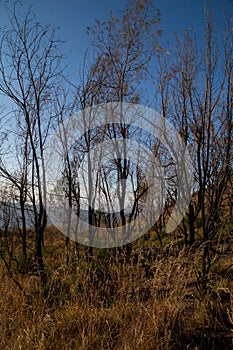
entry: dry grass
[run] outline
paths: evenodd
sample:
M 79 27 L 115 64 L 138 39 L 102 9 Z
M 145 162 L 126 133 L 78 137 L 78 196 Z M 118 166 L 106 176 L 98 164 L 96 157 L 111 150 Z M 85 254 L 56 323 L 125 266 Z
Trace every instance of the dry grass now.
M 0 326 L 1 330 L 0 349 L 8 350 L 19 349 L 27 350 L 44 349 L 58 350 L 75 349 L 91 350 L 98 349 L 123 350 L 210 349 L 231 349 L 233 336 L 233 293 L 232 268 L 226 269 L 233 255 L 228 254 L 226 259 L 218 260 L 215 268 L 210 276 L 208 289 L 204 293 L 197 284 L 197 274 L 201 259 L 200 251 L 189 252 L 184 248 L 178 248 L 178 244 L 171 244 L 163 249 L 152 247 L 152 242 L 136 242 L 133 246 L 130 262 L 125 260 L 124 249 L 114 252 L 110 250 L 95 250 L 92 262 L 86 258 L 84 246 L 80 248 L 78 260 L 73 245 L 70 246 L 70 262 L 67 266 L 65 262 L 64 238 L 52 229 L 47 235 L 45 254 L 45 262 L 47 269 L 47 284 L 41 284 L 39 277 L 32 274 L 16 274 L 15 277 L 24 289 L 23 293 L 8 275 L 5 269 L 1 264 L 0 277 L 1 286 L 0 293 Z M 228 272 L 221 276 L 221 268 Z

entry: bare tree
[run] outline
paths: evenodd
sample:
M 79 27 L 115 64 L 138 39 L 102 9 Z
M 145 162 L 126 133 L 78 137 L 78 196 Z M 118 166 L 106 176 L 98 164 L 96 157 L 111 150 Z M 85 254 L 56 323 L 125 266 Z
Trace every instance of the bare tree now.
M 26 158 L 23 166 L 25 171 L 22 176 L 23 186 L 23 191 L 22 196 L 27 197 L 33 206 L 34 214 L 35 240 L 35 257 L 40 271 L 43 275 L 44 267 L 42 253 L 43 236 L 47 220 L 46 209 L 46 181 L 45 176 L 44 153 L 45 142 L 47 138 L 54 116 L 53 109 L 53 94 L 59 81 L 60 67 L 62 56 L 59 50 L 59 42 L 56 37 L 55 30 L 49 26 L 41 26 L 35 19 L 30 8 L 25 15 L 23 12 L 21 3 L 16 2 L 12 10 L 8 8 L 10 26 L 9 29 L 3 28 L 1 32 L 0 59 L 0 91 L 4 96 L 8 98 L 9 103 L 19 115 L 21 125 L 25 133 L 25 137 L 23 157 L 27 157 L 27 148 L 31 151 L 30 170 L 27 166 L 28 161 Z M 26 185 L 25 181 L 30 182 L 31 193 L 25 193 Z M 24 178 L 27 174 L 28 179 Z
M 201 279 L 205 287 L 211 263 L 211 252 L 213 248 L 213 243 L 222 222 L 221 208 L 223 203 L 224 197 L 228 189 L 229 180 L 231 176 L 232 160 L 232 32 L 228 27 L 226 39 L 220 48 L 214 29 L 213 19 L 209 13 L 206 20 L 205 47 L 202 51 L 198 48 L 194 37 L 190 31 L 186 31 L 183 38 L 176 37 L 176 50 L 171 64 L 166 57 L 160 58 L 161 67 L 160 84 L 161 103 L 163 114 L 170 118 L 183 140 L 191 155 L 195 166 L 195 186 L 194 191 L 196 192 L 189 206 L 187 217 L 183 222 L 183 227 L 186 243 L 188 243 L 188 233 L 190 245 L 194 243 L 196 235 L 202 232 L 202 242 L 204 247 Z
M 158 27 L 160 13 L 155 10 L 151 1 L 143 1 L 133 0 L 128 4 L 123 12 L 117 17 L 112 15 L 110 20 L 103 23 L 96 21 L 96 25 L 88 30 L 91 42 L 91 49 L 94 53 L 94 62 L 84 70 L 82 77 L 82 83 L 78 89 L 77 96 L 77 109 L 84 110 L 100 103 L 115 102 L 140 102 L 140 85 L 148 73 L 151 60 L 156 51 L 159 47 L 158 42 L 158 37 L 162 34 Z M 99 143 L 106 138 L 119 136 L 123 139 L 127 139 L 129 132 L 129 125 L 124 124 L 123 117 L 118 127 L 112 123 L 106 127 L 103 131 L 98 130 L 98 135 L 91 131 L 91 121 L 84 111 L 82 123 L 85 137 L 84 136 L 85 151 L 87 156 L 88 192 L 89 224 L 93 225 L 93 206 L 97 195 L 93 191 L 96 187 L 97 182 L 93 175 L 93 163 L 90 157 L 90 151 L 94 142 Z M 123 150 L 118 149 L 118 154 L 112 167 L 114 167 L 117 173 L 118 183 L 118 200 L 120 209 L 120 214 L 122 229 L 124 232 L 126 221 L 125 207 L 126 193 L 126 180 L 130 178 L 130 163 L 127 159 L 127 148 Z M 108 190 L 106 173 L 102 172 L 102 177 L 97 171 L 98 181 L 102 182 L 103 197 L 108 201 L 111 208 L 110 192 Z M 122 233 L 126 238 L 126 233 Z

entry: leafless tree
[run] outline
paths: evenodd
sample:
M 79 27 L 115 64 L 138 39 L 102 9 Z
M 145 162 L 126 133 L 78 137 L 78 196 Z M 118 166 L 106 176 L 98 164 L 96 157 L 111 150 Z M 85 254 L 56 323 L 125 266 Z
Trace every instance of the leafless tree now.
M 219 44 L 214 29 L 214 23 L 211 13 L 208 13 L 206 19 L 205 46 L 202 50 L 198 48 L 194 36 L 190 31 L 186 31 L 183 38 L 176 37 L 176 49 L 171 62 L 165 57 L 160 58 L 160 65 L 161 69 L 159 87 L 161 98 L 161 107 L 164 115 L 169 118 L 182 138 L 192 157 L 195 170 L 195 194 L 189 206 L 187 217 L 183 222 L 183 227 L 186 243 L 193 244 L 197 235 L 201 234 L 204 247 L 201 277 L 205 285 L 211 264 L 211 252 L 213 248 L 213 241 L 216 237 L 222 221 L 221 209 L 231 176 L 232 168 L 232 37 L 232 31 L 228 25 L 226 37 L 223 44 Z
M 113 15 L 110 20 L 103 23 L 96 21 L 96 25 L 88 30 L 91 42 L 90 52 L 95 56 L 92 64 L 83 69 L 82 82 L 78 88 L 77 97 L 77 109 L 85 110 L 100 103 L 115 102 L 121 103 L 126 102 L 130 102 L 135 103 L 140 101 L 140 87 L 141 83 L 148 73 L 151 60 L 157 49 L 159 49 L 158 38 L 162 33 L 158 28 L 160 13 L 154 9 L 152 1 L 143 1 L 133 0 L 128 4 L 124 10 L 118 17 Z M 93 175 L 93 164 L 90 158 L 90 150 L 94 142 L 99 143 L 110 136 L 114 138 L 116 135 L 126 140 L 129 130 L 129 125 L 124 124 L 123 117 L 118 127 L 112 123 L 96 135 L 90 128 L 91 127 L 90 116 L 84 115 L 82 121 L 85 138 L 84 142 L 86 149 L 88 169 L 87 168 L 88 180 L 89 224 L 93 225 L 93 206 L 96 195 L 93 191 L 96 187 L 97 182 Z M 122 229 L 125 230 L 126 218 L 124 206 L 126 198 L 126 180 L 130 178 L 130 163 L 127 159 L 127 148 L 123 150 L 118 150 L 118 154 L 112 167 L 114 167 L 117 173 L 118 183 L 118 197 Z M 103 195 L 111 208 L 110 192 L 108 190 L 106 172 L 101 175 L 97 171 L 98 181 L 102 182 Z
M 44 232 L 47 220 L 46 209 L 46 181 L 45 176 L 44 153 L 45 142 L 47 138 L 51 125 L 55 117 L 53 110 L 53 94 L 58 84 L 60 76 L 60 64 L 63 55 L 59 51 L 59 47 L 60 43 L 56 36 L 55 30 L 49 26 L 43 26 L 36 21 L 31 9 L 24 13 L 20 2 L 16 2 L 12 9 L 8 7 L 9 21 L 9 28 L 2 28 L 1 33 L 0 56 L 0 91 L 8 100 L 10 105 L 18 114 L 20 123 L 25 133 L 24 138 L 24 149 L 22 159 L 24 156 L 22 179 L 22 204 L 25 197 L 31 202 L 34 212 L 35 242 L 35 257 L 40 271 L 43 275 L 44 267 L 42 256 L 42 248 Z M 28 149 L 31 153 L 30 168 L 28 166 Z M 27 183 L 30 183 L 30 192 L 26 194 Z

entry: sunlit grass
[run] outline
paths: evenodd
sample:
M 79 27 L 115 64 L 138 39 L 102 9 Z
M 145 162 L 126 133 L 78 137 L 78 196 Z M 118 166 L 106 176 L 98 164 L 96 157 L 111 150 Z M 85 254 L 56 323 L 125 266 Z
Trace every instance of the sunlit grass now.
M 226 274 L 220 276 L 222 270 L 230 266 L 230 256 L 217 261 L 209 278 L 209 285 L 206 292 L 202 294 L 197 283 L 197 276 L 201 255 L 198 249 L 193 252 L 179 246 L 176 240 L 161 248 L 154 237 L 139 240 L 132 245 L 131 259 L 127 261 L 124 247 L 117 249 L 94 249 L 93 258 L 88 260 L 87 249 L 79 244 L 78 255 L 74 242 L 69 243 L 69 265 L 66 264 L 67 253 L 64 247 L 65 237 L 54 228 L 49 226 L 45 235 L 44 257 L 48 282 L 41 284 L 39 276 L 32 273 L 14 275 L 24 290 L 20 291 L 1 263 L 0 268 L 1 283 L 0 298 L 0 324 L 1 330 L 0 349 L 52 349 L 149 349 L 193 349 L 200 344 L 214 344 L 211 349 L 219 349 L 219 341 L 230 345 L 232 334 L 232 317 L 233 311 L 231 266 Z

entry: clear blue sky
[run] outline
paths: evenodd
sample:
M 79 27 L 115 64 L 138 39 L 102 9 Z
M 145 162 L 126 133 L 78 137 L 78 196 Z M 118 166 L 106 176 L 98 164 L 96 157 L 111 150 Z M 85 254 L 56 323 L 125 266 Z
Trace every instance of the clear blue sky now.
M 86 28 L 93 25 L 96 18 L 100 20 L 104 20 L 109 18 L 111 9 L 115 13 L 124 8 L 124 5 L 129 1 L 123 0 L 65 0 L 23 0 L 26 6 L 32 4 L 35 13 L 39 22 L 47 23 L 51 23 L 60 28 L 59 37 L 67 41 L 66 48 L 71 51 L 69 60 L 70 64 L 71 74 L 73 74 L 75 69 L 79 69 L 82 60 L 82 56 L 88 45 L 88 38 L 86 34 Z M 172 40 L 171 36 L 173 32 L 182 33 L 185 28 L 190 28 L 195 29 L 197 37 L 201 42 L 202 38 L 204 25 L 204 0 L 154 0 L 156 7 L 161 11 L 162 15 L 161 28 L 164 33 L 161 39 L 161 43 L 162 47 L 172 45 Z M 216 26 L 218 31 L 222 31 L 222 10 L 223 8 L 233 13 L 233 0 L 212 0 L 213 4 L 216 21 Z M 0 0 L 0 25 L 6 23 L 6 15 L 4 9 L 4 0 Z M 14 0 L 9 0 L 10 4 Z

